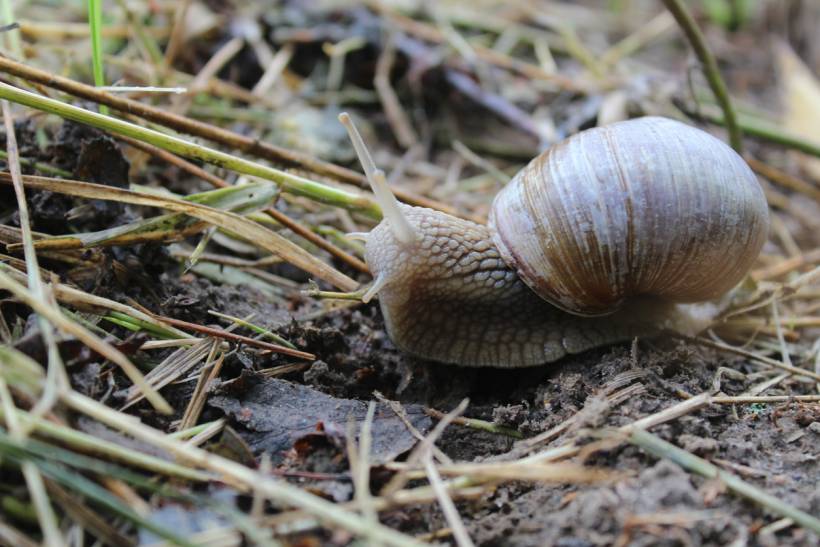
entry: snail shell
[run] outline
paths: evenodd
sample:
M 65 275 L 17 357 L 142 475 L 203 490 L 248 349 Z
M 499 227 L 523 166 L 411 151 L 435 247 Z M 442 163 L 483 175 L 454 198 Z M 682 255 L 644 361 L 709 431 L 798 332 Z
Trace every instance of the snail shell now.
M 646 117 L 590 129 L 559 143 L 530 162 L 495 198 L 489 221 L 493 239 L 506 263 L 515 269 L 526 284 L 548 302 L 570 313 L 591 316 L 612 313 L 631 297 L 647 295 L 675 302 L 697 302 L 716 298 L 735 286 L 750 268 L 765 241 L 768 228 L 768 208 L 762 189 L 744 160 L 720 140 L 696 128 L 666 118 Z

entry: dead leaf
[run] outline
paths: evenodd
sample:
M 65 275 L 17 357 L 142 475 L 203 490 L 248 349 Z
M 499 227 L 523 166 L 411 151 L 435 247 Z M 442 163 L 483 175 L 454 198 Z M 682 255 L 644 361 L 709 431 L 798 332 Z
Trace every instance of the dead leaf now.
M 248 388 L 239 398 L 229 395 L 212 396 L 208 403 L 224 412 L 232 418 L 238 429 L 255 453 L 269 452 L 273 462 L 281 461 L 285 452 L 291 449 L 297 440 L 316 431 L 317 424 L 321 423 L 325 429 L 335 426 L 335 431 L 345 431 L 347 422 L 350 416 L 358 423 L 365 419 L 368 404 L 363 401 L 336 398 L 306 386 L 295 384 L 279 379 L 265 379 Z M 416 441 L 404 424 L 387 405 L 378 403 L 372 429 L 372 450 L 370 459 L 373 464 L 381 464 L 389 461 L 413 447 Z M 409 421 L 423 434 L 429 430 L 432 422 L 420 405 L 405 405 Z
M 820 143 L 820 83 L 808 68 L 787 44 L 778 42 L 775 49 L 780 72 L 780 76 L 786 110 L 783 121 L 784 128 L 796 135 L 807 139 L 813 142 Z M 820 181 L 820 159 L 798 153 L 801 167 L 815 179 Z

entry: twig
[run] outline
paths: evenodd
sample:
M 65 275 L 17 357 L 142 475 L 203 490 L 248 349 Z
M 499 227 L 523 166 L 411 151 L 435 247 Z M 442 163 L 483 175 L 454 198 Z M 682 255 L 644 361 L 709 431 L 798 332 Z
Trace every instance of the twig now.
M 193 100 L 193 95 L 199 92 L 202 88 L 206 87 L 208 81 L 217 75 L 219 71 L 239 53 L 245 44 L 245 41 L 239 37 L 235 37 L 225 43 L 212 55 L 190 83 L 188 86 L 188 92 L 184 95 L 172 97 L 170 110 L 176 114 L 184 114 L 188 109 Z
M 503 456 L 504 460 L 517 458 L 551 441 L 572 428 L 576 427 L 576 423 L 583 417 L 584 407 L 560 423 L 546 431 L 542 432 L 535 436 L 524 439 L 516 443 L 515 448 Z M 617 376 L 610 384 L 614 390 L 623 385 L 627 385 L 622 389 L 606 394 L 606 404 L 614 407 L 644 391 L 643 385 L 639 383 L 630 385 L 626 384 L 640 376 L 628 373 Z
M 548 137 L 532 118 L 532 116 L 499 94 L 489 92 L 464 73 L 451 69 L 445 69 L 445 76 L 448 83 L 460 92 L 508 122 L 516 128 L 526 133 L 541 142 L 548 142 Z
M 384 496 L 373 498 L 374 505 L 378 511 L 384 511 L 400 507 L 430 503 L 436 500 L 435 494 L 430 486 L 422 486 L 416 488 L 401 490 L 388 497 Z M 444 481 L 449 495 L 455 499 L 474 499 L 484 495 L 494 488 L 494 484 L 483 484 L 475 487 L 468 478 L 460 477 L 449 481 Z M 285 532 L 302 531 L 316 527 L 319 524 L 301 509 L 267 518 L 265 522 L 268 526 L 274 526 L 280 529 L 284 524 L 296 521 L 302 521 L 297 525 L 292 527 Z M 351 509 L 355 508 L 354 502 L 347 502 L 339 506 Z
M 820 380 L 820 375 L 812 371 L 792 366 L 777 360 L 719 342 L 714 341 L 701 337 L 692 338 L 681 335 L 676 335 L 685 340 L 716 349 L 732 353 L 749 358 L 772 367 L 778 368 L 799 376 Z
M 355 291 L 346 292 L 332 291 L 326 291 L 320 290 L 318 286 L 314 285 L 301 293 L 312 298 L 323 299 L 344 300 L 362 303 L 362 297 L 367 293 L 367 287 L 365 287 Z
M 20 547 L 40 547 L 40 543 L 38 543 L 29 538 L 20 531 L 7 524 L 1 517 L 0 520 L 0 543 L 4 543 L 8 545 L 14 545 Z
M 705 392 L 662 410 L 621 427 L 618 431 L 622 433 L 637 429 L 646 429 L 678 418 L 708 405 L 711 400 L 711 395 Z M 564 445 L 539 452 L 511 463 L 520 464 L 528 464 L 558 460 L 576 455 L 582 449 L 573 442 Z
M 295 345 L 271 331 L 249 322 L 249 320 L 236 317 L 231 315 L 225 314 L 212 310 L 208 310 L 208 314 L 230 321 L 255 332 L 272 340 L 278 344 L 293 349 L 297 349 Z
M 293 56 L 294 50 L 293 44 L 289 43 L 283 46 L 273 57 L 264 72 L 251 91 L 253 95 L 261 97 L 268 93 L 278 80 L 281 74 L 285 69 Z
M 407 415 L 407 412 L 399 401 L 390 400 L 378 391 L 374 391 L 373 395 L 382 403 L 388 405 L 391 409 L 402 422 L 410 433 L 414 437 L 419 441 L 424 441 L 424 436 L 412 423 Z M 441 462 L 452 463 L 452 460 L 442 451 L 433 444 L 433 452 L 437 460 Z
M 488 462 L 484 463 L 470 463 L 440 464 L 436 469 L 441 475 L 460 478 L 467 477 L 475 484 L 499 481 L 526 481 L 556 483 L 592 483 L 617 478 L 619 474 L 608 469 L 591 467 L 571 462 L 549 463 Z M 425 471 L 417 469 L 406 463 L 398 462 L 384 464 L 387 468 L 406 472 L 410 478 L 416 479 L 425 477 Z
M 479 59 L 490 64 L 536 80 L 542 80 L 552 84 L 563 90 L 584 93 L 588 93 L 591 87 L 578 80 L 543 70 L 540 66 L 510 57 L 486 47 L 476 44 L 469 45 Z M 390 10 L 385 3 L 372 0 L 366 1 L 370 8 L 384 15 L 393 23 L 404 31 L 424 40 L 441 44 L 449 42 L 447 36 L 438 28 L 432 25 L 406 17 Z
M 492 162 L 474 152 L 461 142 L 455 139 L 452 144 L 452 148 L 463 158 L 475 166 L 485 171 L 501 185 L 505 185 L 510 181 L 510 177 L 493 164 Z
M 113 547 L 135 547 L 135 542 L 124 535 L 98 511 L 92 509 L 87 505 L 80 498 L 64 489 L 54 480 L 47 480 L 45 484 L 47 490 L 59 505 L 71 519 L 93 533 L 97 540 L 106 545 Z
M 153 317 L 160 322 L 167 323 L 174 326 L 191 330 L 210 336 L 217 338 L 221 338 L 268 350 L 272 352 L 312 361 L 316 359 L 315 355 L 310 353 L 292 349 L 288 347 L 283 346 L 266 342 L 230 332 L 164 316 L 153 314 Z
M 325 250 L 335 257 L 343 261 L 360 272 L 370 274 L 369 268 L 363 261 L 341 249 L 302 225 L 274 207 L 269 207 L 263 211 L 272 218 L 301 237 L 308 241 Z
M 780 277 L 804 266 L 811 266 L 820 263 L 820 247 L 819 247 L 796 256 L 791 257 L 766 267 L 753 271 L 751 275 L 757 281 L 767 280 Z
M 661 12 L 648 22 L 640 26 L 632 33 L 613 45 L 600 56 L 600 64 L 606 67 L 612 67 L 621 59 L 634 53 L 647 44 L 663 35 L 674 26 L 674 20 L 668 12 Z
M 720 74 L 715 57 L 707 46 L 703 35 L 692 16 L 681 0 L 662 0 L 667 8 L 673 15 L 686 36 L 702 65 L 703 71 L 719 105 L 723 111 L 730 142 L 735 151 L 743 155 L 742 130 L 738 124 L 735 112 L 730 100 L 727 88 Z

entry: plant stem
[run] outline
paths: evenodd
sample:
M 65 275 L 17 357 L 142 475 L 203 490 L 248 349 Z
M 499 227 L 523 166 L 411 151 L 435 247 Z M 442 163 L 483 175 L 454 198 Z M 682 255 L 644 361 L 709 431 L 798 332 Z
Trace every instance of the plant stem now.
M 55 439 L 78 451 L 88 451 L 101 455 L 150 471 L 173 477 L 177 477 L 195 481 L 208 481 L 214 478 L 209 474 L 135 450 L 125 448 L 117 444 L 48 420 L 31 416 L 28 412 L 17 410 L 17 415 L 22 424 L 29 426 L 42 435 Z
M 286 191 L 324 203 L 362 212 L 375 219 L 379 219 L 381 215 L 378 205 L 365 196 L 357 195 L 316 182 L 267 166 L 241 158 L 128 122 L 93 112 L 13 87 L 4 83 L 0 83 L 0 98 L 4 99 L 100 129 L 134 138 L 154 145 L 182 156 L 203 161 L 244 174 L 254 176 L 277 183 Z
M 25 158 L 19 158 L 19 163 L 24 166 L 33 168 L 43 173 L 53 176 L 65 177 L 65 178 L 73 176 L 70 172 L 44 163 L 38 162 Z M 8 154 L 5 150 L 0 150 L 0 159 L 7 160 L 8 158 Z
M 734 109 L 731 103 L 727 89 L 718 69 L 716 59 L 707 46 L 703 35 L 694 19 L 681 0 L 663 0 L 664 4 L 674 17 L 686 36 L 696 55 L 701 62 L 704 74 L 713 92 L 718 103 L 723 111 L 731 146 L 739 154 L 743 154 L 742 131 L 737 121 Z
M 523 434 L 515 429 L 495 424 L 487 421 L 474 418 L 459 417 L 451 419 L 453 423 L 474 429 L 507 436 L 517 439 L 523 439 Z M 425 413 L 435 419 L 440 420 L 445 416 L 445 413 L 432 408 L 425 408 Z
M 102 32 L 102 11 L 101 0 L 88 0 L 88 18 L 89 22 L 92 46 L 92 57 L 93 77 L 96 86 L 101 87 L 106 86 L 103 63 Z M 108 115 L 108 109 L 106 105 L 101 105 L 99 109 L 101 114 Z
M 820 143 L 812 142 L 798 136 L 789 133 L 769 123 L 752 120 L 744 117 L 739 120 L 739 125 L 745 133 L 749 136 L 788 148 L 796 150 L 820 158 Z M 687 108 L 681 108 L 685 113 L 693 118 L 728 127 L 725 117 L 704 111 L 696 112 Z

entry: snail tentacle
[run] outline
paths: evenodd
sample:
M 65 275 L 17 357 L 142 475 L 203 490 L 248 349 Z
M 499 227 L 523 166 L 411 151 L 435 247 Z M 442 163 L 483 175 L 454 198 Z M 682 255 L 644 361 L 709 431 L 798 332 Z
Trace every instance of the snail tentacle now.
M 405 244 L 411 244 L 416 237 L 412 227 L 402 213 L 398 201 L 387 183 L 384 172 L 377 168 L 362 138 L 351 117 L 346 113 L 340 113 L 339 118 L 340 122 L 345 126 L 372 190 L 381 209 L 385 220 L 395 235 L 397 240 Z

